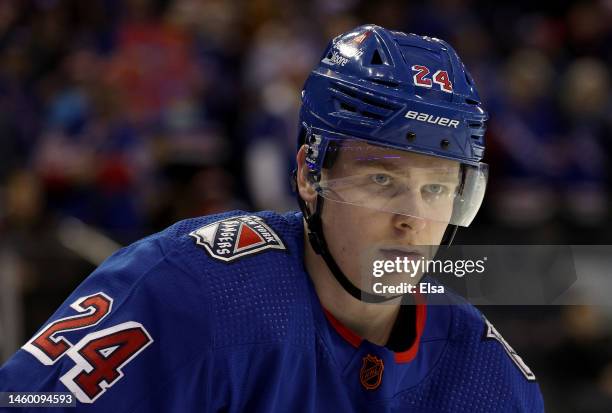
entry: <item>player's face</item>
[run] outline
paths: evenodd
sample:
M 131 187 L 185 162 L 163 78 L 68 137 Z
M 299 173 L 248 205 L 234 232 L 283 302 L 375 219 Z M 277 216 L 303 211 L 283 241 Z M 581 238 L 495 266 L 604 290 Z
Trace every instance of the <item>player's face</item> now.
M 459 162 L 391 149 L 373 155 L 371 150 L 366 157 L 358 147 L 340 152 L 332 168 L 323 172 L 321 181 L 327 192 L 322 217 L 324 233 L 331 253 L 340 267 L 353 283 L 363 290 L 370 289 L 363 284 L 384 279 L 372 280 L 373 261 L 404 259 L 433 258 L 436 248 L 440 243 L 453 213 L 453 199 L 460 182 L 460 166 Z

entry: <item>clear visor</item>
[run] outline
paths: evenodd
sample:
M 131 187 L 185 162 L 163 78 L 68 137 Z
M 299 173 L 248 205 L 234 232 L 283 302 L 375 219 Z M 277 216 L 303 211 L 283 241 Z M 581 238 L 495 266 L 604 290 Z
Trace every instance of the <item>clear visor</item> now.
M 329 200 L 401 215 L 462 226 L 469 226 L 481 206 L 485 191 L 488 173 L 488 166 L 482 163 L 477 166 L 462 164 L 457 161 L 373 145 L 354 139 L 331 139 L 324 150 L 321 172 L 320 177 L 314 184 L 319 194 Z

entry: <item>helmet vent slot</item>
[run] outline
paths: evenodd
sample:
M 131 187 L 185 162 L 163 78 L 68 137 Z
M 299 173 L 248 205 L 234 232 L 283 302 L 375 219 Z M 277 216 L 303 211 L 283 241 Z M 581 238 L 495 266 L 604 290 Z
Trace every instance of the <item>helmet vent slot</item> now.
M 368 117 L 374 119 L 380 120 L 384 120 L 385 118 L 385 117 L 379 114 L 373 113 L 374 112 L 363 111 L 362 114 L 363 116 Z
M 345 102 L 340 102 L 342 101 L 338 102 L 340 105 L 340 109 L 346 111 L 353 112 L 351 113 L 356 113 L 357 111 L 357 109 L 353 106 Z
M 334 86 L 336 86 L 337 90 L 346 95 L 352 98 L 367 104 L 381 109 L 395 111 L 397 108 L 387 103 L 381 101 L 367 94 L 353 89 L 338 83 Z
M 383 65 L 384 63 L 378 49 L 375 49 L 370 63 L 373 65 Z
M 379 84 L 390 87 L 397 88 L 399 85 L 399 83 L 394 81 L 387 80 L 381 79 L 369 79 L 371 82 Z

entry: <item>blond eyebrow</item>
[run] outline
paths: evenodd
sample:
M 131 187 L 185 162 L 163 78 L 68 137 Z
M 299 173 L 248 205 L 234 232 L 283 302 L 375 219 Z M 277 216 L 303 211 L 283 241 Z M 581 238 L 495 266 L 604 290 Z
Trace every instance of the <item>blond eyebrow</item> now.
M 365 165 L 375 167 L 380 167 L 386 170 L 393 171 L 400 171 L 404 169 L 393 163 L 389 162 L 385 162 L 384 159 L 390 159 L 388 158 L 356 158 L 353 163 L 355 165 L 360 165 L 358 166 Z M 392 158 L 395 159 L 400 159 L 399 155 Z
M 385 170 L 394 172 L 401 171 L 405 169 L 392 162 L 385 162 L 386 159 L 399 159 L 401 156 L 388 156 L 390 157 L 376 158 L 356 158 L 353 163 L 356 166 L 379 167 Z M 453 183 L 460 180 L 461 172 L 461 168 L 459 168 L 456 176 L 434 168 L 421 168 L 428 171 L 428 175 L 432 176 L 441 177 L 441 182 L 451 182 Z

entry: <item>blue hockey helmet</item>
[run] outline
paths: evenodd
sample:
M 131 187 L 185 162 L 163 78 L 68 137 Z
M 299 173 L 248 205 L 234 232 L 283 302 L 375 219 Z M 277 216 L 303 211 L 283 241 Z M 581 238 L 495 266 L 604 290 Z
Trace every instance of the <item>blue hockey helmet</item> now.
M 373 197 L 352 195 L 351 185 L 363 185 L 358 176 L 343 176 L 326 179 L 321 173 L 327 158 L 337 157 L 338 148 L 350 146 L 364 160 L 363 153 L 354 149 L 365 144 L 394 151 L 394 156 L 368 154 L 369 159 L 375 160 L 381 157 L 395 157 L 402 151 L 456 161 L 461 165 L 460 184 L 452 195 L 453 215 L 439 218 L 453 225 L 469 226 L 482 202 L 488 172 L 487 165 L 481 162 L 485 149 L 484 136 L 488 115 L 483 108 L 472 78 L 452 47 L 442 40 L 430 37 L 391 31 L 375 25 L 364 25 L 334 38 L 303 86 L 300 116 L 300 147 L 304 142 L 309 145 L 307 166 L 320 195 L 331 200 L 369 207 Z M 430 219 L 436 218 L 393 206 L 384 199 L 376 199 L 375 208 Z

